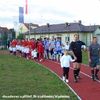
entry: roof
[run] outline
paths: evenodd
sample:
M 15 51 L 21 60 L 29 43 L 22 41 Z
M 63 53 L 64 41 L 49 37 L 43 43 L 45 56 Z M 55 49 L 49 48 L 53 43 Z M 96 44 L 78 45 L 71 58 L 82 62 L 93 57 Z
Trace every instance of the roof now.
M 100 25 L 91 25 L 89 26 L 84 26 L 84 27 L 83 31 L 88 32 L 94 32 L 99 26 L 100 28 Z
M 5 32 L 9 32 L 8 31 L 7 27 L 0 27 L 0 34 L 4 34 Z
M 34 27 L 38 27 L 38 25 L 37 24 L 29 23 L 24 23 L 24 24 L 27 28 L 28 29 Z
M 49 24 L 37 27 L 37 28 L 31 30 L 31 33 L 62 33 L 69 32 L 67 33 L 76 32 L 94 32 L 98 26 L 99 28 L 100 26 L 100 25 L 93 25 L 87 26 L 83 25 L 80 23 L 64 23 L 62 24 L 53 24 L 51 25 Z

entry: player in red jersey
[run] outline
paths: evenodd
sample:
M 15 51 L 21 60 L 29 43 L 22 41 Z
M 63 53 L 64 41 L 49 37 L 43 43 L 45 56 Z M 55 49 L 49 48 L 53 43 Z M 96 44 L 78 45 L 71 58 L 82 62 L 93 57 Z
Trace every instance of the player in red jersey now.
M 41 39 L 39 39 L 37 43 L 37 45 L 38 57 L 39 61 L 43 61 L 44 59 L 44 47 Z
M 16 55 L 16 50 L 17 40 L 15 38 L 14 41 L 13 39 L 11 43 L 13 54 Z

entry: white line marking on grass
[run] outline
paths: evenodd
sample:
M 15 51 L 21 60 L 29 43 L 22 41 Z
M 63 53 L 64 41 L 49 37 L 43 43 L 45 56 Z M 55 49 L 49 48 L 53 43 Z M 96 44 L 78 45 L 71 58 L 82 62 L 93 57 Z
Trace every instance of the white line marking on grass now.
M 50 71 L 50 72 L 54 74 L 62 81 L 62 78 L 53 71 L 44 65 L 40 64 L 41 63 L 35 62 L 38 63 L 40 65 L 41 65 L 46 69 Z M 82 100 L 80 96 L 78 96 L 78 94 L 72 89 L 70 85 L 69 85 L 65 82 L 63 81 L 70 89 L 77 97 L 79 100 Z
M 80 72 L 80 73 L 90 78 L 93 78 L 91 76 L 81 71 Z M 99 83 L 100 83 L 100 80 L 95 80 Z M 53 62 L 59 64 L 61 63 L 55 62 Z M 70 68 L 73 70 L 73 68 L 71 66 Z
M 93 78 L 91 76 L 81 71 L 80 72 L 80 73 L 90 78 Z M 100 83 L 99 79 L 98 81 L 97 79 L 96 81 Z

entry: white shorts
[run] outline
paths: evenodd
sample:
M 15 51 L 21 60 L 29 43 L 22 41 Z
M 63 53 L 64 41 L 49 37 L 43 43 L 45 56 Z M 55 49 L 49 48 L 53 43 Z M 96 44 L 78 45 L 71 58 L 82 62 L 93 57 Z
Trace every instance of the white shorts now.
M 33 51 L 31 52 L 32 58 L 37 58 L 37 52 L 36 51 Z
M 24 47 L 22 45 L 20 48 L 22 53 L 24 53 Z
M 13 51 L 13 49 L 10 45 L 9 50 L 9 51 Z
M 13 52 L 16 52 L 16 47 L 14 47 L 12 48 Z
M 27 47 L 24 48 L 24 53 L 28 53 L 27 54 L 29 53 L 29 48 Z

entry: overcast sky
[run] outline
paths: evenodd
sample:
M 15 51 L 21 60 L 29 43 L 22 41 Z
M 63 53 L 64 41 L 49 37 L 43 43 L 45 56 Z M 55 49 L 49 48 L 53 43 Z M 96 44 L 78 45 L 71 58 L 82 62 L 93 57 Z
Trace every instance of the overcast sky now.
M 68 22 L 79 22 L 77 21 L 82 20 L 83 25 L 98 24 L 100 25 L 100 0 L 28 0 L 28 15 L 24 14 L 25 19 L 24 22 L 31 22 L 35 24 L 39 24 L 40 25 L 48 23 L 53 24 L 63 23 Z M 21 6 L 24 7 L 24 11 L 25 9 L 25 0 L 0 0 L 0 26 L 7 26 L 9 28 L 14 27 L 14 25 L 18 23 L 18 18 L 19 14 L 18 14 L 20 5 Z

